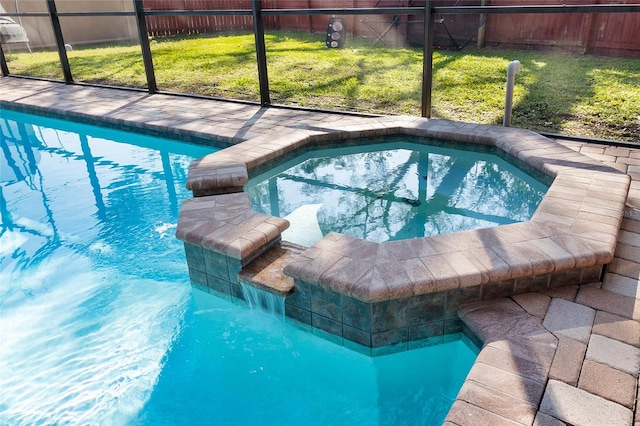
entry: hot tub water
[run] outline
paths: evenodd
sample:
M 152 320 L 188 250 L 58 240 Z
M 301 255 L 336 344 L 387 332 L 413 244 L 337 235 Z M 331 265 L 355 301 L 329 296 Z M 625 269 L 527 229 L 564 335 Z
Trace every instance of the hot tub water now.
M 312 150 L 252 177 L 244 189 L 250 194 L 253 210 L 288 219 L 292 226 L 281 235 L 285 240 L 309 247 L 329 232 L 337 232 L 375 242 L 408 239 L 489 227 L 529 220 L 546 192 L 547 186 L 502 158 L 492 153 L 448 147 L 442 143 L 428 145 L 416 143 L 409 137 L 393 137 L 382 143 Z

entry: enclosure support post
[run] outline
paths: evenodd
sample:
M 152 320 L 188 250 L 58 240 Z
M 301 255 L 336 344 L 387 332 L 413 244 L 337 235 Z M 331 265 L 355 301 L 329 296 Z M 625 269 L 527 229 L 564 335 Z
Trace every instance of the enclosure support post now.
M 134 7 L 136 16 L 136 20 L 144 67 L 145 69 L 148 91 L 152 94 L 158 91 L 151 52 L 149 43 L 148 34 L 144 12 L 143 4 L 142 0 L 134 0 Z
M 433 34 L 434 26 L 432 8 L 432 0 L 425 0 L 424 23 L 424 33 L 423 56 L 422 101 L 421 100 L 422 112 L 422 117 L 431 118 L 431 104 L 432 84 L 433 72 L 432 68 L 433 64 Z
M 258 71 L 260 98 L 260 104 L 263 106 L 271 105 L 269 89 L 267 66 L 264 30 L 264 23 L 262 13 L 262 0 L 252 0 L 252 9 L 254 33 L 256 49 Z
M 66 51 L 65 45 L 58 15 L 55 3 L 55 0 L 47 0 L 47 5 L 54 35 L 64 78 L 66 84 L 71 84 L 73 81 L 71 70 Z
M 1 43 L 0 45 L 0 69 L 3 77 L 9 76 L 9 71 L 4 53 Z

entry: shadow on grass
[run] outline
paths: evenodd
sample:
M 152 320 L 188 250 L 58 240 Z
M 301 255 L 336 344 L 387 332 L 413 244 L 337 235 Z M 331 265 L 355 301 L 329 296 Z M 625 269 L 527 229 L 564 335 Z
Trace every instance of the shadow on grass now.
M 113 65 L 113 58 L 109 55 L 94 55 L 69 58 L 71 69 L 75 80 L 99 84 L 112 85 L 116 85 L 139 88 L 146 87 L 145 72 L 141 54 L 131 53 L 118 55 L 117 67 Z
M 586 100 L 593 98 L 594 92 L 591 79 L 584 73 L 575 73 L 575 66 L 570 65 L 571 59 L 567 57 L 554 60 L 529 58 L 521 60 L 522 66 L 521 76 L 516 76 L 516 83 L 524 88 L 525 93 L 514 105 L 512 120 L 513 126 L 553 132 L 560 132 L 564 123 L 576 118 L 574 113 L 576 106 Z M 550 97 L 551 92 L 554 96 Z
M 363 112 L 392 113 L 410 113 L 405 109 L 411 108 L 411 114 L 420 114 L 422 57 L 420 49 L 410 48 L 397 49 L 385 47 L 362 46 L 357 48 L 337 50 L 323 48 L 307 51 L 309 55 L 297 57 L 292 63 L 287 57 L 288 51 L 284 49 L 267 52 L 270 60 L 270 69 L 276 69 L 270 81 L 271 87 L 277 98 L 286 102 L 297 103 L 304 103 L 322 108 L 345 109 Z M 442 67 L 454 59 L 446 58 L 437 63 L 434 67 Z
M 38 54 L 38 52 L 34 52 L 33 56 L 40 62 L 36 62 L 33 60 L 24 60 L 28 54 L 14 54 L 10 57 L 6 59 L 10 74 L 58 80 L 63 80 L 64 78 L 58 57 L 46 52 L 42 52 L 42 54 Z
M 624 93 L 637 85 L 640 66 L 637 73 L 623 68 L 616 68 L 615 59 L 601 57 L 560 54 L 542 54 L 516 52 L 522 64 L 522 72 L 516 76 L 516 86 L 520 85 L 524 90 L 524 95 L 519 97 L 514 104 L 512 119 L 513 126 L 542 131 L 604 138 L 637 140 L 640 136 L 640 116 L 633 117 L 631 103 L 635 102 L 640 104 L 638 99 L 627 99 Z

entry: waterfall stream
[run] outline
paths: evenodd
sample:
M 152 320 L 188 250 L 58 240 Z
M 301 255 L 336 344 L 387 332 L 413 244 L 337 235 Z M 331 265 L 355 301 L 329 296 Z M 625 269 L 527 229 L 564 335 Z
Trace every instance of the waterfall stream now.
M 284 319 L 285 315 L 284 301 L 284 297 L 242 282 L 240 284 L 244 298 L 252 309 L 256 309 L 267 313 L 276 317 Z

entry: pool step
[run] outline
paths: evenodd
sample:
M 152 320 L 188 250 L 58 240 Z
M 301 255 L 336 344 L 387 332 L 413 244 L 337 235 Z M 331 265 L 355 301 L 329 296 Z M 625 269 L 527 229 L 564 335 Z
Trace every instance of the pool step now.
M 306 248 L 288 243 L 284 243 L 266 251 L 255 259 L 241 271 L 238 275 L 240 281 L 261 289 L 280 295 L 285 296 L 291 293 L 294 286 L 294 279 L 283 274 L 283 267 L 293 260 L 292 259 L 300 254 Z

